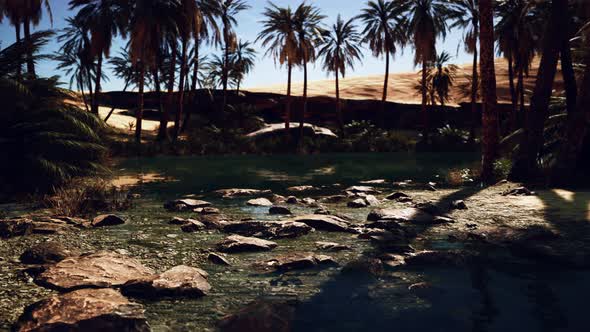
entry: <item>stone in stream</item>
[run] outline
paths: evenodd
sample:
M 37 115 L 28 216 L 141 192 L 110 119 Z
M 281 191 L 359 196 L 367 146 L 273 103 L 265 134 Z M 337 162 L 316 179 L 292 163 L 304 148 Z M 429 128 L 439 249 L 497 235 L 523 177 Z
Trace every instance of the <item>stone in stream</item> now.
M 302 204 L 307 205 L 311 207 L 319 207 L 319 206 L 318 202 L 315 199 L 308 197 L 304 198 L 301 201 Z
M 304 215 L 292 218 L 291 221 L 303 223 L 317 230 L 327 231 L 342 232 L 346 232 L 355 233 L 354 229 L 351 226 L 347 221 L 339 217 L 331 215 Z
M 203 215 L 216 215 L 221 213 L 221 212 L 218 208 L 210 207 L 204 207 L 202 208 L 197 208 L 192 211 Z
M 273 204 L 269 199 L 265 198 L 259 198 L 255 199 L 248 200 L 246 204 L 250 206 L 264 207 L 268 207 L 273 206 Z
M 286 203 L 287 199 L 287 198 L 281 195 L 273 194 L 272 194 L 269 199 L 273 204 L 282 204 Z
M 183 225 L 189 222 L 192 219 L 186 219 L 178 217 L 173 217 L 168 223 L 172 225 Z
M 348 199 L 349 198 L 345 195 L 331 195 L 333 196 L 328 196 L 320 198 L 319 201 L 321 203 L 326 203 L 330 204 L 331 203 L 339 203 L 344 201 Z
M 247 189 L 231 188 L 233 189 L 227 189 L 215 190 L 214 194 L 223 198 L 228 199 L 240 197 L 265 196 L 269 196 L 273 193 L 269 190 Z
M 32 234 L 64 234 L 76 231 L 80 229 L 73 226 L 63 223 L 44 222 L 33 221 L 33 227 Z
M 388 200 L 394 200 L 400 202 L 407 202 L 412 201 L 412 198 L 408 195 L 402 192 L 395 192 L 385 197 Z
M 201 200 L 192 199 L 188 198 L 183 199 L 179 199 L 168 202 L 164 204 L 164 208 L 170 211 L 191 211 L 197 208 L 202 208 L 211 206 L 211 203 Z
M 152 276 L 154 273 L 151 269 L 144 266 L 138 261 L 130 257 L 110 252 L 102 251 L 100 252 L 67 258 L 55 264 L 50 266 L 35 279 L 36 284 L 61 291 L 66 291 L 83 288 L 102 288 L 117 287 L 122 285 L 128 281 L 134 279 L 139 279 Z
M 53 216 L 51 217 L 40 217 L 36 219 L 36 221 L 43 222 L 58 224 L 65 224 L 76 227 L 82 229 L 86 229 L 92 227 L 92 221 L 82 218 L 62 216 Z
M 69 250 L 64 246 L 57 242 L 42 242 L 44 243 L 37 244 L 31 247 L 23 252 L 20 257 L 20 261 L 24 264 L 51 264 L 56 263 L 63 260 L 68 257 L 80 255 L 75 251 Z
M 350 208 L 363 208 L 368 206 L 368 204 L 366 200 L 362 198 L 357 198 L 359 199 L 356 199 L 347 203 L 347 206 Z
M 222 265 L 229 266 L 231 265 L 229 261 L 222 255 L 217 253 L 212 253 L 214 252 L 208 254 L 208 260 L 214 264 L 218 265 Z
M 222 229 L 227 225 L 230 223 L 226 218 L 225 216 L 221 215 L 214 215 L 208 214 L 210 215 L 200 215 L 197 217 L 199 221 L 205 225 L 207 229 Z
M 226 316 L 219 321 L 217 325 L 221 332 L 289 332 L 293 330 L 293 322 L 296 316 L 296 307 L 290 303 L 284 302 L 259 300 L 251 303 L 234 314 Z
M 0 238 L 9 238 L 19 236 L 28 235 L 32 233 L 34 228 L 33 221 L 29 219 L 25 218 L 11 218 L 9 219 L 0 219 Z
M 302 186 L 295 186 L 287 188 L 287 191 L 292 192 L 297 192 L 312 191 L 317 190 L 319 189 L 315 187 L 310 185 L 304 185 Z
M 378 179 L 374 180 L 361 181 L 358 183 L 365 185 L 371 185 L 386 184 L 387 182 L 387 180 L 383 179 Z
M 13 331 L 111 331 L 144 332 L 150 331 L 150 327 L 144 315 L 144 307 L 140 304 L 131 302 L 117 291 L 110 289 L 83 289 L 64 294 L 56 295 L 28 306 L 13 327 Z
M 330 256 L 322 255 L 316 255 L 312 253 L 292 253 L 286 255 L 280 256 L 267 261 L 259 265 L 272 268 L 282 272 L 294 270 L 308 269 L 323 266 L 328 266 L 339 265 Z
M 376 206 L 380 205 L 380 201 L 373 195 L 368 195 L 364 198 L 365 200 L 369 206 Z
M 116 215 L 111 214 L 108 214 L 104 215 L 100 215 L 96 217 L 92 220 L 92 226 L 95 227 L 103 227 L 120 225 L 125 223 L 124 219 Z
M 247 252 L 264 251 L 269 251 L 277 247 L 277 244 L 274 242 L 252 237 L 246 237 L 237 235 L 233 235 L 227 237 L 223 240 L 217 244 L 217 250 L 222 252 L 229 253 Z
M 304 223 L 289 221 L 266 221 L 248 220 L 246 221 L 236 222 L 227 224 L 223 229 L 224 232 L 238 234 L 244 236 L 251 236 L 270 239 L 279 238 L 292 238 L 308 234 L 313 231 L 313 228 Z
M 378 221 L 389 220 L 401 223 L 409 223 L 429 225 L 453 222 L 453 219 L 440 216 L 435 216 L 423 210 L 415 208 L 406 208 L 402 209 L 377 209 L 370 212 L 367 218 L 368 221 Z
M 317 241 L 319 242 L 315 242 L 316 246 L 319 250 L 330 251 L 334 252 L 339 251 L 343 251 L 352 250 L 351 246 L 336 243 L 334 242 L 327 242 Z
M 314 214 L 319 215 L 330 215 L 331 213 L 328 209 L 324 207 L 320 207 L 314 211 Z
M 352 186 L 345 189 L 345 192 L 356 194 L 367 194 L 365 195 L 374 194 L 372 195 L 381 193 L 380 191 L 372 187 L 368 186 Z
M 422 251 L 411 254 L 405 257 L 405 262 L 406 266 L 411 267 L 435 266 L 450 267 L 464 267 L 472 264 L 481 261 L 482 257 L 475 253 L 461 250 L 435 251 L 425 250 L 427 251 Z
M 269 210 L 269 214 L 274 215 L 288 215 L 292 214 L 291 210 L 289 208 L 280 206 L 271 206 Z
M 177 266 L 158 275 L 128 281 L 122 287 L 123 293 L 130 296 L 146 298 L 175 297 L 189 297 L 194 298 L 207 295 L 211 288 L 207 280 L 208 274 L 204 270 L 197 268 L 182 265 Z
M 287 197 L 286 203 L 289 204 L 297 204 L 299 203 L 299 199 L 298 201 L 297 197 L 293 196 L 288 196 L 290 197 Z
M 203 230 L 207 228 L 206 225 L 201 222 L 197 220 L 188 219 L 186 223 L 181 226 L 181 230 L 186 233 L 192 233 L 197 232 Z
M 354 274 L 367 275 L 375 277 L 381 276 L 384 270 L 383 263 L 380 259 L 374 258 L 361 258 L 350 262 L 343 267 L 342 272 L 344 274 Z

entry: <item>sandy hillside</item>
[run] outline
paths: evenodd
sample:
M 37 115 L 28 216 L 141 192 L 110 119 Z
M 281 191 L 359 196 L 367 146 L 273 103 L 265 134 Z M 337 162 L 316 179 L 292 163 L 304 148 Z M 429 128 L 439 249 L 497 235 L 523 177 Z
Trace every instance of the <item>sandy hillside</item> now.
M 381 99 L 383 87 L 383 75 L 360 77 L 348 77 L 340 82 L 341 97 L 347 99 Z M 391 74 L 388 90 L 388 101 L 407 103 L 420 103 L 420 97 L 414 87 L 418 84 L 420 76 L 418 71 L 414 72 Z M 508 66 L 506 61 L 499 58 L 496 62 L 497 81 L 499 101 L 509 103 L 510 99 L 508 73 Z M 469 64 L 459 66 L 456 83 L 451 94 L 452 100 L 451 104 L 455 105 L 463 101 L 469 101 L 469 98 L 462 98 L 459 86 L 469 83 L 465 75 L 471 75 L 473 66 Z M 335 82 L 330 80 L 308 82 L 309 96 L 335 96 Z M 252 88 L 247 90 L 253 92 L 268 92 L 286 94 L 286 79 L 284 84 Z M 536 61 L 526 81 L 525 89 L 532 90 L 537 72 L 538 61 Z M 293 95 L 302 95 L 303 82 L 293 82 Z M 562 76 L 558 75 L 557 80 L 557 85 L 561 85 Z

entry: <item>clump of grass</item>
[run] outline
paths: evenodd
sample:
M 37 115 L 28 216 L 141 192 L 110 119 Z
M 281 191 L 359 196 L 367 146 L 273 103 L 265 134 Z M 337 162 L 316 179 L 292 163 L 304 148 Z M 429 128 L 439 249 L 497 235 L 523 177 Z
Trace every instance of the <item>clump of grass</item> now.
M 460 186 L 471 183 L 475 182 L 479 179 L 481 174 L 479 167 L 473 167 L 471 168 L 453 169 L 449 170 L 446 176 L 446 181 L 449 185 L 454 186 Z

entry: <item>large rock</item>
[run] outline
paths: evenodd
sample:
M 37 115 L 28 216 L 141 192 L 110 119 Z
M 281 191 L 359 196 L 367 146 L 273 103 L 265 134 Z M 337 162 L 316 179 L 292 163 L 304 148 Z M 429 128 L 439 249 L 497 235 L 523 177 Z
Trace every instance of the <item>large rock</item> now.
M 284 135 L 285 127 L 283 123 L 275 123 L 273 124 L 268 124 L 263 128 L 254 132 L 247 134 L 246 137 L 250 139 L 256 140 L 274 136 L 279 135 Z M 337 138 L 338 136 L 333 132 L 330 129 L 313 125 L 305 122 L 303 127 L 305 132 L 305 137 L 316 137 Z M 291 131 L 297 131 L 300 129 L 297 127 L 291 127 Z
M 388 200 L 392 200 L 400 202 L 411 202 L 413 199 L 408 195 L 402 192 L 395 192 L 385 197 Z
M 186 233 L 192 233 L 200 231 L 205 229 L 206 225 L 203 223 L 197 220 L 188 219 L 186 223 L 181 226 L 181 230 Z
M 319 201 L 321 203 L 329 203 L 327 204 L 334 203 L 339 203 L 344 201 L 348 199 L 349 198 L 345 195 L 330 195 L 332 196 L 328 196 L 320 198 Z
M 424 211 L 420 209 L 414 208 L 406 208 L 402 209 L 378 209 L 371 211 L 367 218 L 368 221 L 391 220 L 402 223 L 409 222 L 419 224 L 430 224 L 435 223 L 436 218 L 431 214 Z
M 257 301 L 250 304 L 236 313 L 225 317 L 217 324 L 221 332 L 291 332 L 293 328 L 293 323 L 296 313 L 296 309 L 293 305 L 283 302 L 275 302 Z
M 280 256 L 267 261 L 263 265 L 277 270 L 278 271 L 285 271 L 306 269 L 313 268 L 320 266 L 333 265 L 338 265 L 330 256 L 322 255 L 316 255 L 312 253 L 292 253 L 286 255 Z
M 289 221 L 263 221 L 249 220 L 247 221 L 237 222 L 228 224 L 223 228 L 224 232 L 237 234 L 245 236 L 252 236 L 270 239 L 279 238 L 293 238 L 307 234 L 313 231 L 313 228 L 304 223 Z
M 373 194 L 377 194 L 381 193 L 381 192 L 373 187 L 369 186 L 352 186 L 345 189 L 345 192 L 355 194 L 368 194 L 366 195 Z
M 35 245 L 28 249 L 23 252 L 20 257 L 20 261 L 25 264 L 51 264 L 56 263 L 63 260 L 68 257 L 80 255 L 75 251 L 68 250 L 65 246 L 57 242 L 44 242 L 39 244 Z
M 292 214 L 291 210 L 289 208 L 280 206 L 271 206 L 269 210 L 269 214 L 274 215 L 288 215 Z
M 130 280 L 151 277 L 154 273 L 152 270 L 144 266 L 138 261 L 130 257 L 110 252 L 103 251 L 100 252 L 67 258 L 49 267 L 35 279 L 38 284 L 50 288 L 62 291 L 66 291 L 83 288 L 105 288 L 121 286 Z
M 198 221 L 199 221 L 205 225 L 207 229 L 223 229 L 226 225 L 230 223 L 231 222 L 227 220 L 225 216 L 221 215 L 202 215 L 198 216 Z
M 25 218 L 12 218 L 10 219 L 0 219 L 0 238 L 9 238 L 19 236 L 27 235 L 32 233 L 34 228 L 33 221 L 29 219 Z
M 269 196 L 273 193 L 269 190 L 247 189 L 231 188 L 233 189 L 223 189 L 217 190 L 213 193 L 217 196 L 224 198 L 249 197 L 256 196 Z
M 150 327 L 145 318 L 143 306 L 139 304 L 131 302 L 117 291 L 110 289 L 83 289 L 64 294 L 54 296 L 48 299 L 40 301 L 31 305 L 26 308 L 14 327 L 14 331 L 44 331 L 48 332 L 69 331 L 86 331 L 90 332 L 107 331 L 145 332 L 150 331 Z
M 331 215 L 304 215 L 292 218 L 291 221 L 303 223 L 314 228 L 318 230 L 340 232 L 355 232 L 349 223 L 343 219 L 339 217 Z
M 158 275 L 129 281 L 123 285 L 123 293 L 131 296 L 147 298 L 170 297 L 200 297 L 208 294 L 211 288 L 207 280 L 208 274 L 202 269 L 186 266 L 177 266 Z
M 211 203 L 205 201 L 193 199 L 185 198 L 187 199 L 179 199 L 168 202 L 164 204 L 164 208 L 170 211 L 191 211 L 197 208 L 202 208 L 211 206 Z
M 277 244 L 274 242 L 252 237 L 246 237 L 237 235 L 233 235 L 226 238 L 217 244 L 217 250 L 222 252 L 231 253 L 243 252 L 264 251 L 269 251 L 277 247 Z
M 213 253 L 209 253 L 208 258 L 208 260 L 214 264 L 219 265 L 230 266 L 231 264 L 224 255 L 211 252 Z
M 368 204 L 366 200 L 362 198 L 357 198 L 359 199 L 356 199 L 347 203 L 347 206 L 350 208 L 363 208 L 368 206 Z
M 95 227 L 103 227 L 120 225 L 125 223 L 124 219 L 116 215 L 111 214 L 108 214 L 104 215 L 100 215 L 96 217 L 92 220 L 92 226 Z
M 273 206 L 273 204 L 269 199 L 265 198 L 259 198 L 255 199 L 252 199 L 248 201 L 247 200 L 247 205 L 253 206 L 264 207 L 268 207 Z

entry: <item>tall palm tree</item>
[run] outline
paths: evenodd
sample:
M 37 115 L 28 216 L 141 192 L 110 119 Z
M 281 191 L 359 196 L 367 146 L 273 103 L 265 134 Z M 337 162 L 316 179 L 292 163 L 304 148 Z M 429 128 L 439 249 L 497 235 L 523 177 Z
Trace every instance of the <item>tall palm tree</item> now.
M 271 2 L 263 13 L 264 19 L 262 22 L 263 26 L 263 30 L 259 33 L 257 40 L 261 41 L 263 47 L 267 48 L 265 55 L 273 58 L 276 65 L 277 61 L 281 66 L 286 64 L 288 72 L 287 93 L 287 99 L 285 107 L 285 136 L 288 141 L 289 135 L 291 112 L 291 105 L 292 101 L 291 94 L 292 72 L 293 66 L 299 64 L 300 61 L 298 57 L 297 46 L 297 39 L 294 22 L 294 14 L 290 7 L 279 7 Z
M 388 91 L 389 79 L 390 58 L 397 52 L 397 44 L 403 45 L 407 40 L 407 35 L 405 31 L 405 25 L 406 23 L 405 14 L 408 8 L 408 2 L 402 1 L 371 0 L 367 4 L 358 17 L 363 23 L 365 27 L 363 31 L 363 42 L 368 44 L 375 57 L 385 56 L 385 74 L 381 108 L 378 118 L 382 125 Z
M 297 50 L 299 54 L 299 58 L 303 67 L 304 78 L 303 93 L 303 105 L 300 119 L 298 148 L 302 148 L 304 129 L 304 123 L 307 112 L 308 100 L 308 63 L 316 60 L 317 54 L 316 49 L 322 42 L 322 35 L 326 33 L 322 26 L 322 21 L 325 17 L 320 12 L 319 8 L 309 5 L 304 2 L 296 8 L 294 15 L 294 24 L 298 45 Z
M 345 77 L 347 67 L 354 68 L 355 61 L 360 61 L 362 56 L 362 52 L 360 48 L 361 35 L 357 31 L 357 29 L 354 23 L 355 19 L 351 19 L 345 22 L 339 14 L 336 22 L 328 33 L 324 38 L 325 43 L 319 52 L 319 56 L 323 57 L 323 66 L 326 71 L 331 72 L 335 74 L 336 101 L 336 106 L 341 135 L 344 136 L 344 122 L 341 108 L 339 82 L 339 76 Z
M 251 7 L 243 0 L 221 0 L 220 9 L 220 17 L 223 28 L 223 36 L 224 64 L 222 81 L 223 87 L 223 97 L 222 108 L 224 110 L 227 103 L 227 88 L 229 76 L 229 71 L 230 55 L 236 46 L 236 35 L 233 28 L 238 25 L 237 19 L 237 15 L 242 11 L 249 9 Z
M 198 79 L 200 59 L 201 58 L 199 50 L 201 45 L 205 43 L 213 45 L 218 45 L 221 39 L 219 27 L 215 19 L 221 14 L 221 9 L 220 2 L 216 0 L 197 0 L 197 13 L 195 23 L 195 30 L 193 46 L 192 59 L 191 63 L 193 71 L 191 91 L 195 94 Z
M 252 46 L 252 43 L 247 41 L 239 41 L 236 48 L 232 54 L 231 66 L 233 71 L 232 78 L 236 83 L 236 93 L 239 94 L 241 84 L 246 75 L 250 73 L 253 68 L 255 63 L 256 51 Z
M 497 100 L 496 81 L 494 58 L 494 40 L 493 9 L 492 0 L 479 0 L 480 18 L 480 44 L 481 52 L 480 59 L 482 82 L 483 112 L 482 121 L 482 181 L 489 182 L 493 180 L 493 166 L 498 154 L 498 145 L 499 141 L 498 126 Z
M 430 67 L 427 80 L 431 82 L 432 88 L 438 98 L 438 101 L 441 106 L 441 110 L 444 110 L 445 104 L 450 98 L 449 93 L 454 84 L 456 78 L 456 74 L 458 70 L 458 66 L 449 63 L 451 56 L 446 52 L 440 53 Z
M 463 30 L 463 36 L 464 50 L 469 54 L 473 54 L 472 72 L 471 79 L 471 98 L 472 118 L 469 139 L 472 143 L 475 139 L 475 129 L 477 122 L 477 107 L 479 79 L 478 62 L 478 51 L 477 46 L 479 38 L 479 5 L 478 0 L 452 0 L 453 7 L 449 17 L 453 20 L 450 29 L 459 28 Z
M 445 37 L 448 29 L 447 18 L 451 13 L 450 9 L 444 1 L 436 0 L 414 0 L 409 2 L 410 7 L 408 10 L 409 19 L 408 26 L 409 31 L 415 51 L 415 57 L 414 61 L 415 65 L 422 64 L 422 82 L 424 86 L 422 94 L 423 137 L 427 142 L 429 129 L 427 110 L 427 100 L 426 77 L 428 69 L 428 64 L 435 60 L 437 52 L 436 49 L 436 41 L 439 36 Z
M 80 21 L 84 23 L 90 34 L 91 38 L 91 50 L 92 56 L 97 60 L 96 69 L 96 77 L 94 85 L 95 90 L 91 108 L 91 113 L 98 114 L 99 106 L 99 97 L 101 90 L 101 83 L 104 78 L 102 70 L 103 64 L 103 59 L 110 57 L 110 51 L 113 39 L 119 34 L 125 35 L 129 17 L 128 10 L 130 10 L 129 4 L 121 0 L 70 0 L 69 5 L 71 9 L 80 8 L 76 18 Z
M 20 0 L 4 0 L 3 7 L 3 15 L 9 20 L 10 24 L 15 27 L 16 39 L 15 38 L 17 45 L 21 40 L 21 28 L 23 23 L 24 17 L 24 8 Z M 19 65 L 16 72 L 16 76 L 19 81 L 22 79 L 22 54 L 16 54 L 20 58 L 16 59 L 16 60 Z
M 16 6 L 22 6 L 22 19 L 24 30 L 24 39 L 26 43 L 31 44 L 31 26 L 37 26 L 40 22 L 43 12 L 43 6 L 46 10 L 48 12 L 51 23 L 53 23 L 53 20 L 51 8 L 49 0 L 20 0 L 16 2 Z M 26 54 L 27 72 L 28 77 L 36 77 L 35 68 L 35 63 L 34 63 L 32 54 L 30 51 Z

